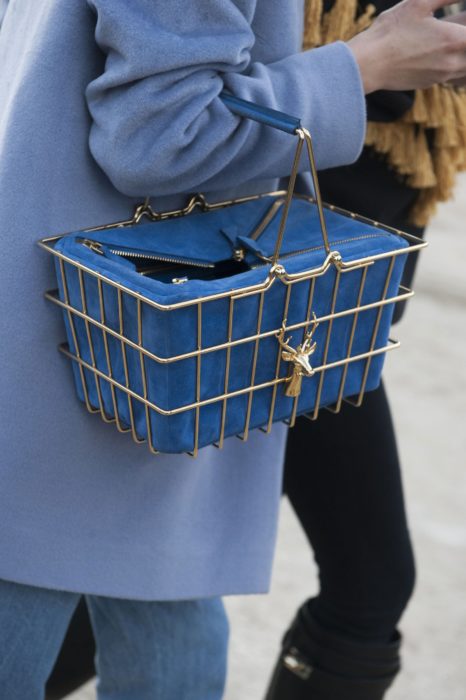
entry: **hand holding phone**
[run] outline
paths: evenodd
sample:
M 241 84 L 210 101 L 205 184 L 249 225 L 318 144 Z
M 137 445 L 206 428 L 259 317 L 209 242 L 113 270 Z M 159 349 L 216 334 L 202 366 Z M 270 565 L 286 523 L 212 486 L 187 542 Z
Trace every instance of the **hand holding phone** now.
M 402 2 L 378 16 L 372 26 L 351 39 L 348 43 L 354 54 L 359 65 L 366 94 L 380 89 L 391 90 L 404 90 L 429 87 L 434 84 L 448 82 L 461 85 L 466 79 L 466 12 L 451 14 L 447 18 L 437 19 L 433 13 L 441 9 L 452 9 L 452 5 L 458 5 L 450 0 L 404 0 Z

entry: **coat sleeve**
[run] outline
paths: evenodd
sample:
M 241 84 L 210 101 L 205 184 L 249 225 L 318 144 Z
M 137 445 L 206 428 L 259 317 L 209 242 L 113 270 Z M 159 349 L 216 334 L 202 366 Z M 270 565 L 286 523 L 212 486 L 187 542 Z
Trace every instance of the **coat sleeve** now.
M 342 42 L 318 49 L 291 55 L 269 64 L 251 61 L 251 52 L 255 39 L 251 26 L 257 0 L 87 0 L 96 13 L 96 41 L 106 56 L 104 72 L 88 85 L 86 95 L 92 119 L 90 146 L 93 156 L 118 190 L 130 196 L 175 194 L 198 190 L 212 191 L 234 187 L 249 180 L 279 177 L 289 174 L 293 148 L 292 136 L 232 115 L 218 95 L 224 88 L 237 96 L 299 117 L 314 137 L 318 166 L 324 168 L 353 162 L 361 151 L 365 131 L 365 103 L 359 71 L 351 50 Z
M 0 0 L 0 30 L 2 25 L 4 16 L 6 12 L 7 7 L 9 0 Z

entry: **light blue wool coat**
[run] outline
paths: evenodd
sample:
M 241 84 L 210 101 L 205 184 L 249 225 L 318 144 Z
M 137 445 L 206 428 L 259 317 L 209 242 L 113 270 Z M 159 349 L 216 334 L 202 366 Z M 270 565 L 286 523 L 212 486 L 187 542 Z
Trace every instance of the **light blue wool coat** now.
M 185 203 L 187 192 L 204 191 L 211 200 L 275 188 L 276 179 L 289 173 L 293 141 L 288 135 L 233 117 L 217 97 L 224 87 L 238 96 L 300 116 L 314 136 L 320 168 L 354 161 L 362 146 L 365 122 L 364 101 L 359 73 L 349 48 L 341 43 L 301 54 L 303 0 L 40 0 L 0 0 L 0 177 L 0 302 L 0 578 L 53 588 L 126 598 L 167 600 L 268 590 L 281 486 L 284 427 L 278 426 L 270 437 L 255 432 L 246 445 L 233 437 L 222 451 L 206 447 L 196 462 L 185 456 L 156 457 L 86 411 L 75 397 L 69 364 L 55 349 L 64 336 L 61 316 L 43 300 L 42 293 L 55 285 L 52 261 L 34 244 L 39 237 L 128 217 L 135 203 L 150 194 L 159 210 Z

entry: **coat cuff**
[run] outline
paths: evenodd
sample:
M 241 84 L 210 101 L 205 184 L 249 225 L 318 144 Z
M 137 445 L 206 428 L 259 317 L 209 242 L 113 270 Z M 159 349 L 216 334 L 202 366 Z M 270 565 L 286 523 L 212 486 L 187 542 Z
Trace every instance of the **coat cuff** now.
M 318 142 L 315 143 L 316 160 L 327 168 L 355 162 L 361 153 L 365 140 L 367 120 L 366 103 L 363 84 L 358 64 L 352 51 L 346 43 L 340 41 L 320 48 L 304 52 L 305 57 L 312 65 L 312 71 L 316 70 L 317 64 L 323 78 L 324 90 L 318 94 L 309 94 L 309 100 L 318 99 L 322 104 L 322 112 L 325 117 L 326 128 L 321 130 Z M 303 117 L 303 124 L 307 126 L 311 132 L 310 124 L 306 124 L 306 117 Z

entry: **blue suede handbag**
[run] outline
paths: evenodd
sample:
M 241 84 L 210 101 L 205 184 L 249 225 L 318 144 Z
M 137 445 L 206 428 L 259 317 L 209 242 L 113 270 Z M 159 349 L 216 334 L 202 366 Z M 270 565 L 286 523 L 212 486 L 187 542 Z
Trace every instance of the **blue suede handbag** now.
M 182 211 L 155 213 L 147 201 L 138 207 L 132 220 L 42 240 L 40 245 L 54 255 L 59 289 L 45 295 L 62 309 L 68 342 L 59 349 L 72 360 L 77 395 L 90 412 L 96 413 L 138 442 L 147 442 L 152 452 L 196 454 L 201 447 L 213 444 L 221 448 L 226 438 L 236 435 L 246 440 L 251 429 L 270 431 L 274 422 L 285 421 L 292 425 L 301 413 L 316 419 L 322 406 L 338 412 L 346 399 L 360 405 L 366 392 L 379 386 L 385 353 L 399 344 L 388 338 L 395 303 L 413 294 L 399 285 L 407 255 L 426 245 L 417 238 L 321 203 L 310 135 L 298 120 L 223 93 L 222 98 L 233 112 L 296 136 L 297 146 L 288 190 L 247 197 L 240 200 L 210 204 L 199 194 Z M 294 188 L 303 147 L 307 151 L 316 196 L 296 195 Z

